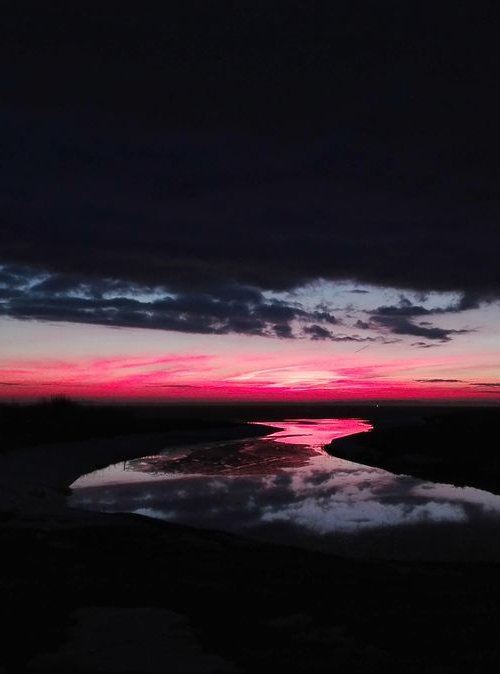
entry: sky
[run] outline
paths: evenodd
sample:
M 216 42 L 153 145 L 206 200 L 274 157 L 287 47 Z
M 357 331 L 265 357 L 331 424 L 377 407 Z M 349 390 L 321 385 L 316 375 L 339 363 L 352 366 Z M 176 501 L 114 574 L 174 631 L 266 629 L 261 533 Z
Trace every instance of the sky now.
M 28 9 L 7 2 L 2 12 L 0 49 L 9 69 L 3 75 L 0 109 L 1 184 L 0 267 L 0 398 L 20 400 L 62 394 L 81 399 L 193 401 L 441 401 L 500 402 L 499 130 L 497 8 L 494 3 L 439 3 L 438 9 L 421 3 L 229 2 L 185 2 L 177 7 L 137 8 L 132 15 L 111 2 L 99 9 L 77 2 Z

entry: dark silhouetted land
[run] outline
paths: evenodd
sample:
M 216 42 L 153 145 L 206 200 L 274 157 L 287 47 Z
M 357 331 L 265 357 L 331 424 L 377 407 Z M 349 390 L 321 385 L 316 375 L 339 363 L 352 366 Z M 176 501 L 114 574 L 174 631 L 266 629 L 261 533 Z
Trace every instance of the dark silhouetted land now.
M 500 447 L 499 442 L 500 420 L 500 407 L 482 408 L 440 409 L 421 409 L 414 417 L 399 415 L 394 409 L 372 416 L 375 426 L 374 431 L 338 440 L 326 447 L 331 454 L 367 465 L 379 467 L 398 474 L 407 474 L 431 481 L 450 483 L 460 486 L 471 486 L 500 494 Z

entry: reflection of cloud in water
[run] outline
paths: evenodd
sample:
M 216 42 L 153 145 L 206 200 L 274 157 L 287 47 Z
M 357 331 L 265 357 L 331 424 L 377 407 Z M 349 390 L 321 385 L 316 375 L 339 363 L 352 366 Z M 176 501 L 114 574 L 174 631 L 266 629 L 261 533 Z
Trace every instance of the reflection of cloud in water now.
M 138 508 L 130 512 L 155 519 L 175 520 L 177 514 L 175 510 L 169 511 L 159 510 L 152 508 L 146 508 Z
M 315 486 L 322 485 L 330 481 L 331 480 L 331 476 L 328 472 L 314 471 L 309 475 L 304 476 L 304 482 Z
M 244 464 L 251 457 L 252 472 L 239 472 L 237 445 L 231 444 L 231 471 L 210 469 L 207 475 L 180 473 L 137 473 L 139 464 L 150 470 L 151 458 L 136 463 L 132 479 L 127 482 L 123 463 L 86 477 L 74 488 L 71 505 L 95 510 L 132 512 L 184 524 L 250 534 L 257 537 L 322 547 L 328 541 L 329 550 L 350 554 L 354 547 L 364 549 L 360 541 L 365 539 L 369 554 L 396 556 L 415 546 L 414 555 L 446 557 L 446 550 L 451 550 L 450 555 L 476 555 L 500 559 L 500 542 L 497 549 L 491 542 L 500 538 L 500 497 L 472 488 L 457 488 L 449 485 L 435 484 L 334 458 L 318 450 L 305 455 L 302 447 L 300 461 L 290 464 L 289 457 L 294 455 L 295 445 L 274 444 L 274 435 L 255 444 L 241 443 Z M 196 458 L 201 466 L 210 457 L 215 457 L 216 467 L 226 465 L 219 446 L 215 455 L 208 446 L 206 457 L 198 448 Z M 316 421 L 301 425 L 302 433 L 306 427 L 313 432 Z M 321 424 L 320 436 L 332 422 Z M 168 457 L 161 457 L 160 465 L 168 465 Z M 336 420 L 335 431 L 340 434 L 340 420 Z M 397 532 L 397 540 L 387 535 L 389 531 Z M 355 428 L 354 420 L 348 420 L 350 429 Z M 262 473 L 257 469 L 262 455 Z
M 404 505 L 387 505 L 375 501 L 353 502 L 337 502 L 333 508 L 332 503 L 324 499 L 307 498 L 298 503 L 292 504 L 288 507 L 277 510 L 267 509 L 262 512 L 261 518 L 263 522 L 289 521 L 313 530 L 319 534 L 323 534 L 341 531 L 353 531 L 365 528 L 373 528 L 400 525 L 408 525 L 424 522 L 454 522 L 463 521 L 467 518 L 464 509 L 459 505 L 431 502 L 426 504 Z
M 227 492 L 229 487 L 227 483 L 219 479 L 214 479 L 216 480 L 211 480 L 209 483 L 209 488 L 212 493 L 215 494 L 222 492 Z

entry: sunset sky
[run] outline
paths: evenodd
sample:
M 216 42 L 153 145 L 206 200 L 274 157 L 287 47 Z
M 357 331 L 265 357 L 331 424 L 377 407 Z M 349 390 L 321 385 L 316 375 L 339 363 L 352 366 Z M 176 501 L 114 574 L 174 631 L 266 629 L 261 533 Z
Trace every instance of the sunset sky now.
M 62 394 L 82 399 L 192 401 L 350 401 L 419 400 L 500 402 L 500 246 L 498 97 L 494 21 L 454 4 L 428 15 L 420 7 L 337 9 L 334 3 L 291 3 L 283 14 L 280 3 L 187 2 L 168 13 L 117 14 L 109 4 L 97 14 L 80 3 L 36 10 L 28 17 L 13 4 L 2 30 L 1 48 L 10 65 L 0 109 L 2 160 L 0 250 L 0 398 L 19 400 Z
M 80 398 L 158 399 L 174 401 L 288 400 L 299 401 L 416 399 L 493 401 L 500 399 L 500 350 L 498 342 L 499 322 L 497 306 L 488 305 L 457 312 L 458 297 L 442 293 L 416 298 L 409 292 L 322 282 L 296 291 L 272 296 L 269 305 L 303 311 L 307 316 L 285 322 L 291 328 L 289 336 L 275 336 L 276 324 L 265 324 L 261 334 L 228 333 L 212 334 L 71 322 L 55 316 L 52 320 L 23 319 L 7 317 L 1 319 L 2 359 L 0 389 L 3 397 L 15 399 L 62 394 Z M 147 311 L 158 299 L 134 294 L 132 301 L 139 305 L 136 311 Z M 83 302 L 86 310 L 93 304 L 88 293 L 75 291 L 68 296 Z M 44 306 L 60 307 L 60 297 L 51 295 Z M 320 320 L 308 316 L 316 311 L 329 316 Z M 400 316 L 404 316 L 404 329 L 400 324 Z

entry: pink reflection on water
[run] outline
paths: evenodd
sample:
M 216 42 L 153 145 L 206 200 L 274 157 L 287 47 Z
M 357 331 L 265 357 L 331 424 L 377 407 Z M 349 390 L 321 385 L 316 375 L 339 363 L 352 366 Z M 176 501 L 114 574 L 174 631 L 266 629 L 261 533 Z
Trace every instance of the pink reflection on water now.
M 283 444 L 298 445 L 306 445 L 316 450 L 320 450 L 334 439 L 372 430 L 372 425 L 366 421 L 362 420 L 349 418 L 350 419 L 289 419 L 278 421 L 264 422 L 269 425 L 279 427 L 281 430 L 264 438 Z

